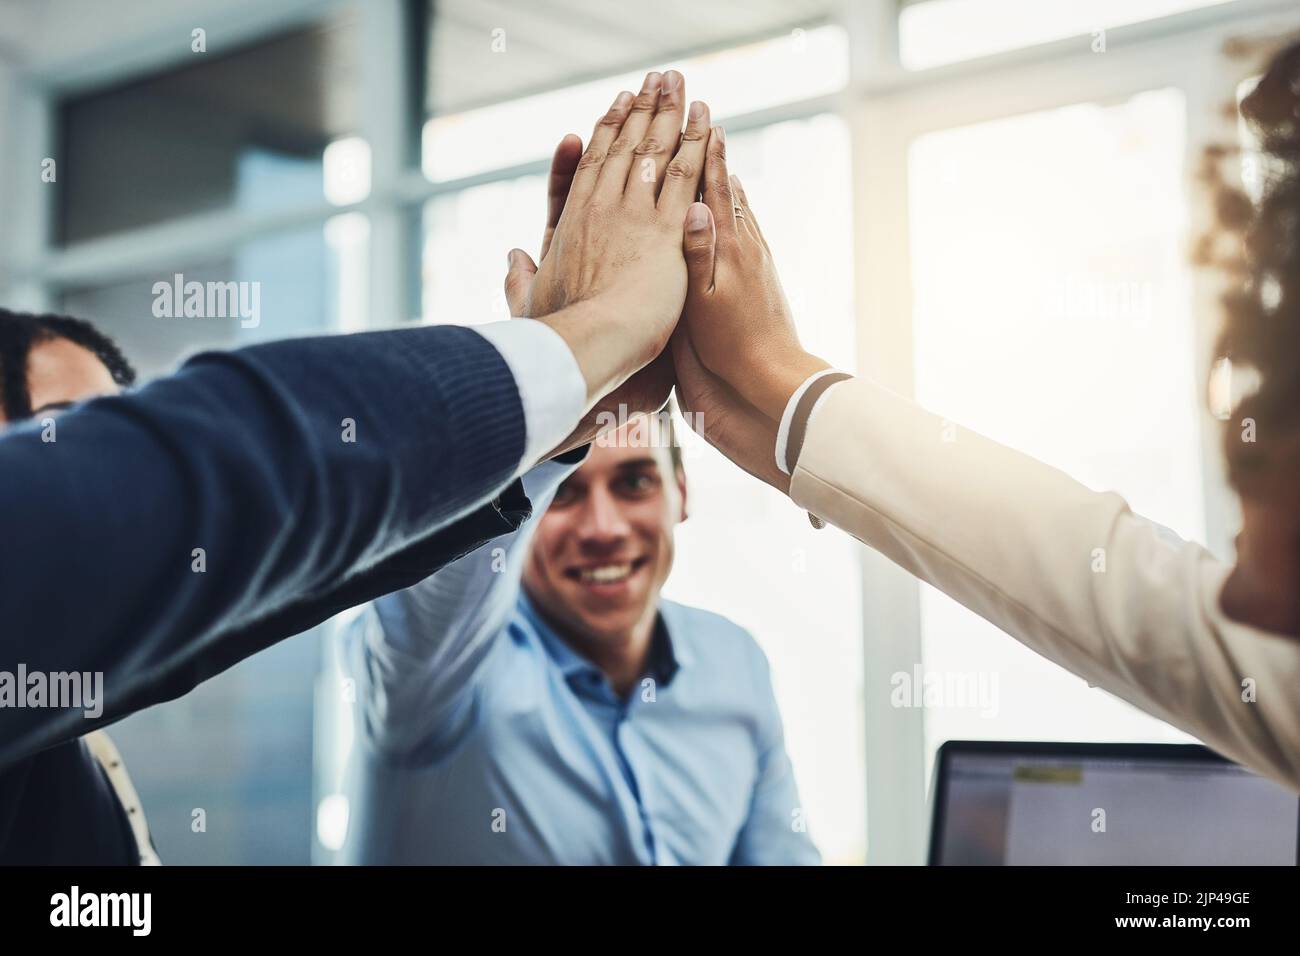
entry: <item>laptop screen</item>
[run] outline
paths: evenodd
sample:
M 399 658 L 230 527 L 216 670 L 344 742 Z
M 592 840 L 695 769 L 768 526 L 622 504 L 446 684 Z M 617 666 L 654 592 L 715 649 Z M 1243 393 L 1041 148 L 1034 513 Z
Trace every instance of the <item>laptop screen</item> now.
M 936 787 L 930 863 L 941 865 L 1296 865 L 1300 832 L 1300 799 L 1283 787 L 1194 745 L 1017 745 L 950 742 L 941 750 L 936 767 Z

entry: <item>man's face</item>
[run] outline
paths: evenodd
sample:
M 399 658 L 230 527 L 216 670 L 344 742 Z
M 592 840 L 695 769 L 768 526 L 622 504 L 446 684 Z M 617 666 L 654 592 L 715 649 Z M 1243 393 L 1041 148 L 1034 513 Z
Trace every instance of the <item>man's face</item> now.
M 27 370 L 29 401 L 34 417 L 38 419 L 55 414 L 75 403 L 97 397 L 115 394 L 120 390 L 105 365 L 90 351 L 65 339 L 56 338 L 35 342 L 28 353 Z M 2 409 L 0 411 L 0 426 L 7 423 Z
M 624 641 L 633 636 L 638 626 L 653 620 L 660 590 L 673 565 L 673 527 L 685 517 L 685 478 L 673 468 L 669 449 L 662 441 L 650 442 L 648 436 L 659 431 L 647 419 L 638 419 L 614 435 L 608 446 L 595 445 L 583 465 L 561 486 L 551 506 L 540 519 L 524 569 L 523 584 L 531 599 L 547 617 L 579 638 L 596 641 Z

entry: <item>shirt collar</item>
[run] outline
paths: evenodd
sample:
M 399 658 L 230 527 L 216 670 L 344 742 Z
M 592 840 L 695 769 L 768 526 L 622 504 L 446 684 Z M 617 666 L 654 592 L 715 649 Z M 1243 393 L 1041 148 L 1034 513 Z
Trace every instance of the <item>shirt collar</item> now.
M 538 635 L 552 661 L 567 679 L 586 674 L 595 674 L 603 678 L 603 673 L 589 659 L 573 648 L 557 634 L 537 610 L 521 588 L 518 603 L 519 611 L 528 621 Z M 663 687 L 668 686 L 682 666 L 688 663 L 689 657 L 674 642 L 671 636 L 669 617 L 676 617 L 662 603 L 656 620 L 647 661 L 647 674 Z

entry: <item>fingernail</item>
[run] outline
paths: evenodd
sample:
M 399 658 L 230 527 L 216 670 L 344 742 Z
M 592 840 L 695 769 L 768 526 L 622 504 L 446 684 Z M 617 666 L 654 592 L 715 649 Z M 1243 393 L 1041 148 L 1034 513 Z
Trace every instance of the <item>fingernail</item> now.
M 632 97 L 632 94 L 626 91 L 623 91 L 618 94 L 612 104 L 611 108 L 621 108 L 625 107 Z
M 507 263 L 508 269 L 513 268 L 514 256 L 514 251 L 513 249 L 507 252 Z
M 662 81 L 662 75 L 657 72 L 651 72 L 646 77 L 643 90 L 646 92 L 652 92 L 659 88 Z
M 676 90 L 680 83 L 682 78 L 681 74 L 674 70 L 669 70 L 664 74 L 663 81 L 663 90 L 670 93 Z
M 692 204 L 688 210 L 686 221 L 687 228 L 692 231 L 702 229 L 707 227 L 709 218 L 708 209 L 705 204 L 697 202 Z
M 717 136 L 720 142 L 725 144 L 726 140 L 725 129 L 720 125 L 713 127 L 713 131 Z
M 698 120 L 704 116 L 705 110 L 705 104 L 700 101 L 693 101 L 689 110 L 689 119 Z
M 731 178 L 734 187 L 738 190 L 743 190 L 743 186 L 739 177 L 733 174 L 730 178 Z

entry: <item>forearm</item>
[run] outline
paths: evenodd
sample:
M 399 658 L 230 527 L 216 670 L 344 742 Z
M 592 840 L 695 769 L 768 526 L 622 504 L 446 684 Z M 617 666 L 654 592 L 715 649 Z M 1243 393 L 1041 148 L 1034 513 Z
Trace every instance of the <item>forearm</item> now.
M 523 476 L 523 488 L 533 508 L 532 517 L 515 532 L 497 537 L 417 584 L 374 601 L 382 627 L 383 647 L 373 648 L 377 653 L 395 650 L 416 661 L 434 662 L 458 646 L 466 632 L 504 628 L 517 596 L 522 572 L 522 557 L 537 521 L 562 481 L 577 467 L 582 455 L 541 463 Z
M 746 391 L 752 404 L 769 419 L 779 422 L 786 411 L 792 396 L 810 377 L 831 367 L 829 363 L 817 356 L 802 350 L 795 350 L 774 359 L 759 358 L 742 373 L 738 373 L 738 380 L 748 383 Z
M 813 356 L 770 369 L 763 387 L 772 397 L 766 405 L 773 414 L 765 413 L 747 400 L 732 384 L 704 368 L 690 337 L 680 331 L 673 336 L 672 349 L 679 401 L 693 428 L 741 468 L 786 494 L 790 487 L 789 468 L 778 462 L 785 458 L 782 437 L 788 430 L 782 420 L 786 410 L 797 404 L 792 398 L 807 379 L 806 369 L 816 374 L 829 367 L 826 362 Z
M 1226 621 L 1217 605 L 1225 567 L 1203 549 L 1132 513 L 1118 494 L 1093 492 L 1054 468 L 952 424 L 871 383 L 857 380 L 834 386 L 815 415 L 790 487 L 794 502 L 850 533 L 1061 666 L 1191 733 L 1243 763 L 1300 788 L 1300 759 L 1286 743 L 1300 733 L 1300 704 L 1284 687 L 1300 678 L 1300 656 L 1292 647 Z M 1252 703 L 1242 702 L 1243 679 L 1267 682 L 1271 690 Z
M 643 369 L 621 352 L 621 335 L 609 333 L 610 306 L 598 299 L 578 304 L 536 320 L 524 318 L 477 327 L 502 351 L 517 381 L 530 426 L 536 422 L 544 427 L 529 430 L 529 446 L 524 457 L 525 466 L 579 450 L 609 428 L 608 419 L 622 420 L 629 414 L 646 408 L 648 401 L 656 411 L 666 400 L 672 385 L 672 367 L 665 354 Z
M 3 670 L 22 662 L 30 672 L 101 672 L 105 683 L 102 718 L 85 720 L 80 712 L 50 708 L 2 711 L 0 763 L 124 715 L 130 708 L 154 702 L 151 688 L 180 675 L 206 672 L 205 659 L 223 655 L 221 636 L 372 566 L 491 498 L 515 472 L 524 447 L 524 427 L 510 371 L 492 347 L 466 328 L 440 327 L 279 343 L 196 358 L 177 374 L 129 395 L 94 402 L 59 419 L 56 441 L 44 442 L 36 429 L 23 429 L 0 439 L 0 611 Z
M 596 296 L 541 319 L 562 338 L 572 353 L 583 376 L 587 391 L 584 413 L 592 408 L 599 399 L 617 389 L 636 372 L 653 361 L 663 348 L 670 327 L 659 338 L 644 338 L 637 349 L 628 349 L 628 341 L 632 339 L 627 330 L 619 330 L 612 320 L 621 317 L 610 313 L 627 310 L 629 306 Z
M 524 490 L 532 504 L 533 517 L 515 532 L 497 537 L 415 585 L 375 600 L 372 614 L 355 625 L 346 659 L 360 685 L 358 698 L 365 711 L 365 732 L 376 749 L 392 754 L 409 755 L 431 740 L 451 734 L 457 700 L 468 692 L 484 664 L 492 644 L 506 628 L 518 598 L 523 562 L 534 527 L 561 482 L 579 465 L 582 454 L 540 464 L 523 476 Z

